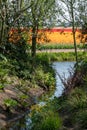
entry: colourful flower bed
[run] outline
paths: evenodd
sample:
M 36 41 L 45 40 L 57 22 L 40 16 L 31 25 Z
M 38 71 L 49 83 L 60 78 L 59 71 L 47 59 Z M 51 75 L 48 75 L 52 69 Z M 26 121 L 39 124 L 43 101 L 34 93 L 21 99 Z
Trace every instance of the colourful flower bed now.
M 37 39 L 37 43 L 39 44 L 43 44 L 46 43 L 44 44 L 48 43 L 47 44 L 51 43 L 62 44 L 72 44 L 73 42 L 73 38 L 72 29 L 70 28 L 55 28 L 53 29 L 48 29 L 50 30 L 45 29 L 41 30 L 38 31 Z M 31 43 L 31 41 L 32 31 L 31 31 L 27 29 L 21 29 L 21 35 L 18 33 L 17 29 L 13 29 L 12 31 L 11 29 L 10 35 L 10 39 L 9 37 L 10 42 L 17 43 L 21 38 L 21 36 L 28 42 L 26 43 Z M 77 29 L 76 32 L 76 42 L 78 43 L 85 42 L 85 38 L 87 37 L 87 33 L 84 37 L 83 35 L 84 34 L 82 34 L 80 29 Z

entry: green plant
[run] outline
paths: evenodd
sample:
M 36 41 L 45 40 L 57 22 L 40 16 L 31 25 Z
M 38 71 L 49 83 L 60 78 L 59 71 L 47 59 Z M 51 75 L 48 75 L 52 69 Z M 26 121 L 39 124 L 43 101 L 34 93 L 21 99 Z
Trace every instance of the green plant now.
M 4 90 L 5 85 L 9 83 L 8 82 L 7 79 L 9 70 L 8 69 L 3 67 L 7 62 L 8 61 L 0 61 L 0 90 Z
M 43 111 L 37 112 L 39 113 L 34 113 L 34 125 L 32 129 L 34 130 L 38 130 L 36 129 L 41 130 L 57 130 L 61 127 L 62 123 L 60 118 L 59 118 L 58 114 L 53 112 L 53 111 L 48 110 L 47 114 L 46 112 L 46 108 L 45 111 L 41 112 Z
M 2 60 L 7 61 L 7 58 L 2 54 L 0 54 L 0 61 L 4 61 Z
M 7 112 L 10 112 L 11 110 L 11 108 L 13 108 L 17 106 L 18 104 L 19 103 L 15 100 L 11 99 L 5 99 L 4 102 L 5 107 Z
M 75 119 L 75 123 L 76 121 L 79 126 L 81 130 L 87 129 L 87 110 L 80 110 L 76 115 Z
M 43 120 L 41 126 L 40 125 L 40 130 L 58 130 L 60 128 L 61 124 L 61 122 L 58 116 L 52 115 L 48 116 L 50 117 L 45 117 L 47 118 Z
M 19 96 L 20 100 L 22 100 L 22 101 L 28 98 L 28 95 L 23 94 Z
M 53 43 L 55 44 L 51 43 L 47 43 L 45 44 L 37 44 L 37 49 L 39 50 L 52 49 L 73 49 L 74 47 L 74 45 L 72 44 L 63 44 Z
M 73 89 L 71 93 L 68 97 L 68 102 L 69 108 L 72 112 L 73 109 L 75 111 L 76 110 L 83 109 L 87 107 L 87 93 L 83 90 L 79 88 L 75 88 L 74 91 Z
M 23 109 L 27 107 L 28 105 L 29 107 L 29 102 L 27 102 L 27 99 L 30 97 L 28 95 L 22 94 L 20 95 L 19 96 L 19 100 L 21 104 Z
M 0 84 L 0 90 L 4 90 L 4 87 L 6 87 L 2 84 Z
M 54 88 L 55 82 L 55 78 L 54 80 L 53 71 L 52 73 L 49 69 L 49 72 L 45 70 L 47 68 L 45 66 L 45 69 L 41 66 L 40 66 L 36 68 L 38 69 L 35 70 L 35 79 L 37 84 L 47 90 L 50 90 L 53 86 Z
M 0 90 L 3 90 L 4 92 L 5 84 L 6 84 L 9 82 L 6 80 L 7 76 L 8 75 L 4 76 L 0 76 Z
M 47 64 L 53 61 L 74 61 L 75 59 L 75 57 L 74 52 L 67 52 L 63 53 L 65 52 L 61 52 L 55 53 L 57 52 L 54 52 L 50 53 L 37 53 L 37 58 L 36 56 L 37 60 L 36 58 L 38 64 L 39 60 L 41 64 L 42 62 L 43 66 L 44 64 L 49 65 Z M 81 57 L 83 55 L 82 52 L 78 52 L 78 55 L 81 54 Z

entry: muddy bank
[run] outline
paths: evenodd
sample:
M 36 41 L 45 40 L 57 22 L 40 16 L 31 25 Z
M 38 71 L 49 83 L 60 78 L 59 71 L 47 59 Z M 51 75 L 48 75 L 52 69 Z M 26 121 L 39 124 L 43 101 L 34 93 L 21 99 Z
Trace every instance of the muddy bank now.
M 16 88 L 16 86 L 12 85 L 14 86 L 10 85 L 12 86 L 8 86 L 3 90 L 5 91 L 1 91 L 0 94 L 0 129 L 5 127 L 6 128 L 10 125 L 16 121 L 20 119 L 30 112 L 30 109 L 32 105 L 36 104 L 36 98 L 40 97 L 44 92 L 45 91 L 41 88 L 30 88 L 27 92 L 27 93 L 26 92 Z M 5 102 L 4 104 L 5 99 L 12 99 L 17 101 L 18 103 L 18 105 L 14 107 L 10 107 L 10 111 L 9 113 L 6 109 Z M 24 95 L 25 94 L 27 94 L 27 97 L 26 99 L 20 99 L 20 97 L 19 99 L 20 95 Z M 24 106 L 23 106 L 22 102 L 26 103 L 28 105 Z

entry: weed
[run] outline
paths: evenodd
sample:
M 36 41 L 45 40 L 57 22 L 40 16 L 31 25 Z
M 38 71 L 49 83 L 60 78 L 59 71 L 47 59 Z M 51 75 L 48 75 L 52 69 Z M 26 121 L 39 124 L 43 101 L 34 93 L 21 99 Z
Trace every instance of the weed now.
M 18 104 L 16 100 L 10 99 L 6 99 L 5 98 L 4 103 L 6 110 L 8 113 L 11 112 L 11 108 L 13 108 L 17 106 Z

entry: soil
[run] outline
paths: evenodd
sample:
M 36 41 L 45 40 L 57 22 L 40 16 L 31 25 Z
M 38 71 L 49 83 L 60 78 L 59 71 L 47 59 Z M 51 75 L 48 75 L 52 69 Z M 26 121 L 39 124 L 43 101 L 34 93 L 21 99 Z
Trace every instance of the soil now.
M 19 95 L 24 94 L 26 93 L 23 93 L 23 91 L 18 90 L 15 85 L 10 85 L 6 87 L 5 87 L 4 91 L 0 91 L 0 129 L 4 127 L 9 125 L 10 123 L 15 121 L 23 117 L 28 111 L 29 114 L 30 108 L 31 106 L 35 104 L 35 97 L 40 97 L 44 92 L 42 88 L 30 88 L 28 92 L 27 93 L 27 94 L 29 98 L 27 98 L 25 102 L 29 103 L 28 104 L 28 106 L 24 108 L 21 104 L 21 103 L 19 99 Z M 6 99 L 13 99 L 17 100 L 19 105 L 10 109 L 12 110 L 8 113 L 6 110 L 6 106 L 5 108 L 4 101 Z

